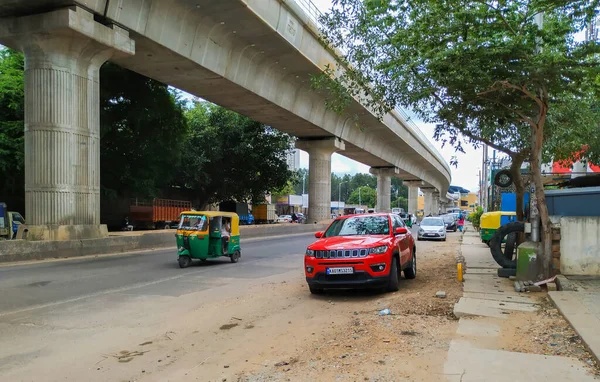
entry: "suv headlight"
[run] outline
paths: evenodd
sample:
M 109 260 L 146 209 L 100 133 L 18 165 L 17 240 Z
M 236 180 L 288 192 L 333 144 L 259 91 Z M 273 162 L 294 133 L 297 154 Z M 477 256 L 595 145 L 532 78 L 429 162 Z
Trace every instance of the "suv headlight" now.
M 445 232 L 445 228 L 441 228 L 440 230 L 439 228 L 439 233 L 441 233 Z
M 314 257 L 314 250 L 307 249 L 305 255 L 307 257 Z
M 372 248 L 368 251 L 372 254 L 383 254 L 388 251 L 388 247 L 384 245 L 385 246 L 374 247 L 376 248 Z
M 423 234 L 425 232 L 421 227 L 418 232 L 418 233 Z

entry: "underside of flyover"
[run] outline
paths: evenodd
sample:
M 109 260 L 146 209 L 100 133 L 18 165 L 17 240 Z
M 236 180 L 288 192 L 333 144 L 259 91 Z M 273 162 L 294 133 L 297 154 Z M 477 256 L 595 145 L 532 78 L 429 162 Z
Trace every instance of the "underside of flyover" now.
M 311 90 L 311 76 L 318 74 L 328 64 L 333 64 L 332 57 L 309 30 L 292 10 L 293 0 L 241 0 L 149 1 L 127 0 L 66 1 L 62 0 L 0 0 L 0 17 L 37 14 L 77 4 L 94 13 L 95 22 L 121 27 L 135 43 L 135 54 L 113 55 L 110 60 L 123 67 L 170 85 L 264 123 L 303 140 L 342 139 L 345 148 L 339 154 L 375 168 L 395 168 L 394 175 L 405 180 L 423 181 L 425 185 L 436 188 L 444 194 L 450 182 L 450 172 L 446 163 L 397 118 L 389 115 L 380 120 L 354 101 L 341 116 L 325 108 L 325 96 Z

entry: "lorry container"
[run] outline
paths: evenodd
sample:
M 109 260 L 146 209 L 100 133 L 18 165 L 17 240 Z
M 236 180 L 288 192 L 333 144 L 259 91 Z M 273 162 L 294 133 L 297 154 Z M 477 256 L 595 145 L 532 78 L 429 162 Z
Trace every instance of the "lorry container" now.
M 178 223 L 180 212 L 192 210 L 192 203 L 189 201 L 185 201 L 165 199 L 160 199 L 156 198 L 150 202 L 144 201 L 132 200 L 130 207 L 130 215 L 129 217 L 135 226 L 143 226 L 152 227 L 158 229 L 167 229 L 172 228 Z
M 236 213 L 239 217 L 240 224 L 245 225 L 254 224 L 254 216 L 249 212 L 248 203 L 241 203 L 233 201 L 226 201 L 219 204 L 219 211 Z
M 275 205 L 271 204 L 262 204 L 258 205 L 254 205 L 252 210 L 256 224 L 272 224 L 276 222 L 277 216 L 275 212 Z

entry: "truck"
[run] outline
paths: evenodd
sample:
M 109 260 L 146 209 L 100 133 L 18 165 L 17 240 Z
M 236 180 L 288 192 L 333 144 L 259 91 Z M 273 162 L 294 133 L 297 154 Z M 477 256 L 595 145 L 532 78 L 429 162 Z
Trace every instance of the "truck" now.
M 245 225 L 249 225 L 254 223 L 254 217 L 249 211 L 247 203 L 241 203 L 233 201 L 224 201 L 219 204 L 219 211 L 236 213 L 239 217 L 240 221 L 240 224 Z
M 6 203 L 0 203 L 0 239 L 8 239 L 8 240 L 16 238 L 16 235 L 18 230 L 18 226 L 25 223 L 24 219 L 20 213 L 12 211 L 8 211 Z
M 254 205 L 252 210 L 255 220 L 256 224 L 272 224 L 276 222 L 277 218 L 275 211 L 275 205 L 271 204 L 261 204 L 259 205 Z
M 184 211 L 188 211 L 192 210 L 192 202 L 186 201 L 154 198 L 151 202 L 145 201 L 139 201 L 135 199 L 131 201 L 129 213 L 129 217 L 134 226 L 141 227 L 145 227 L 157 229 L 168 229 L 173 228 L 179 223 L 179 215 Z

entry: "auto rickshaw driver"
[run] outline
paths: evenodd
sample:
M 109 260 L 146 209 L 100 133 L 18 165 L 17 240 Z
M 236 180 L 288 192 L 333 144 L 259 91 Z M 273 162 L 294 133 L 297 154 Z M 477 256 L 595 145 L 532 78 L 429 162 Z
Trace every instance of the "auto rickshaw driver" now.
M 222 247 L 223 253 L 225 256 L 228 252 L 229 241 L 231 234 L 231 226 L 228 218 L 223 217 L 221 223 L 221 229 Z

